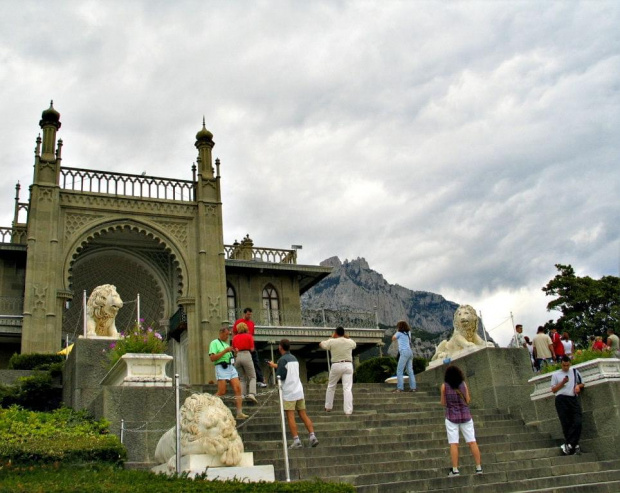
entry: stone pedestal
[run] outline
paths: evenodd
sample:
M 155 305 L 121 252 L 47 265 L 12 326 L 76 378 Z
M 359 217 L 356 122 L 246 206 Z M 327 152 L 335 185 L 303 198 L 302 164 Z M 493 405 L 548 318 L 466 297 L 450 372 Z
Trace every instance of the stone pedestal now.
M 199 474 L 206 472 L 209 480 L 219 480 L 236 479 L 245 482 L 255 482 L 264 481 L 271 482 L 275 481 L 274 469 L 273 465 L 254 466 L 253 459 L 253 454 L 250 452 L 244 452 L 241 461 L 237 466 L 229 467 L 225 467 L 216 459 L 211 456 L 203 454 L 198 454 L 186 455 L 181 457 L 181 472 L 187 473 L 188 477 L 192 478 Z M 170 475 L 175 474 L 175 458 L 173 457 L 168 464 L 163 464 L 150 469 L 156 473 L 162 473 Z
M 522 348 L 484 348 L 466 355 L 450 362 L 458 367 L 464 372 L 472 400 L 471 408 L 496 408 L 511 411 L 515 406 L 519 408 L 522 402 L 529 402 L 529 396 L 531 392 L 531 385 L 527 383 L 533 374 L 528 350 Z M 443 382 L 446 364 L 442 364 L 416 375 L 416 381 L 420 383 L 430 383 L 436 385 L 438 390 Z
M 84 338 L 80 337 L 76 342 L 65 364 L 63 371 L 63 400 L 64 404 L 77 410 L 87 408 L 101 391 L 100 382 L 109 370 L 109 361 L 107 355 L 110 350 L 110 344 L 114 341 L 109 338 Z
M 172 387 L 172 378 L 168 377 L 165 370 L 167 363 L 173 360 L 173 357 L 165 354 L 153 354 L 127 353 L 119 359 L 101 381 L 101 385 L 131 386 L 138 387 Z

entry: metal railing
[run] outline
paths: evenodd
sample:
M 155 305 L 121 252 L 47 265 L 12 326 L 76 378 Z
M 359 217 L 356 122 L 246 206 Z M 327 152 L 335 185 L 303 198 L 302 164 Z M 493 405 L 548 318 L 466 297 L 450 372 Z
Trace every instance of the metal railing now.
M 61 167 L 60 185 L 62 189 L 106 194 L 180 201 L 193 201 L 195 197 L 195 181 L 181 180 L 150 176 L 108 172 L 75 168 Z
M 333 327 L 342 326 L 345 328 L 376 328 L 375 312 L 348 311 L 344 310 L 314 309 L 305 309 L 300 311 L 292 310 L 278 310 L 254 309 L 252 319 L 256 325 L 267 327 L 314 327 L 318 328 L 323 327 Z M 235 311 L 229 310 L 229 320 L 231 324 L 236 320 L 243 317 L 243 309 L 236 309 Z
M 290 249 L 265 248 L 255 247 L 248 247 L 241 244 L 235 245 L 224 245 L 226 259 L 235 260 L 244 260 L 268 262 L 274 263 L 297 264 L 297 254 L 296 250 Z
M 183 308 L 179 306 L 179 309 L 170 317 L 169 324 L 169 332 L 173 332 L 177 330 L 181 330 L 187 328 L 187 315 Z
M 26 242 L 27 229 L 25 225 L 24 226 L 8 227 L 0 227 L 0 243 L 17 244 L 25 244 Z

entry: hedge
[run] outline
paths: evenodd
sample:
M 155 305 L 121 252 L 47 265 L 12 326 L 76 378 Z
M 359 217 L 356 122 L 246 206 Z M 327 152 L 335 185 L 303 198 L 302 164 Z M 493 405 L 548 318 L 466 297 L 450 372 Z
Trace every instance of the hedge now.
M 25 354 L 15 354 L 10 358 L 8 366 L 9 369 L 20 370 L 50 370 L 50 367 L 54 364 L 62 363 L 66 360 L 64 356 L 55 354 L 33 353 L 29 353 Z
M 49 466 L 45 467 L 0 467 L 0 488 L 2 492 L 54 493 L 67 492 L 98 492 L 141 493 L 147 491 L 151 493 L 195 492 L 216 493 L 268 493 L 272 492 L 295 493 L 352 493 L 356 491 L 352 485 L 340 483 L 328 483 L 320 481 L 303 481 L 287 483 L 282 482 L 268 483 L 243 483 L 235 480 L 223 481 L 204 481 L 202 477 L 191 479 L 184 477 L 172 477 L 154 474 L 146 471 L 126 470 L 110 467 L 80 467 Z
M 391 357 L 376 357 L 367 360 L 360 364 L 355 373 L 355 381 L 359 383 L 383 383 L 388 378 L 396 374 L 397 360 Z
M 107 434 L 108 423 L 104 420 L 97 421 L 93 419 L 84 411 L 77 411 L 67 408 L 62 408 L 50 413 L 40 413 L 24 410 L 15 406 L 8 409 L 0 409 L 0 461 L 4 463 L 35 464 L 60 462 L 75 463 L 99 461 L 112 464 L 122 464 L 126 457 L 126 450 L 115 435 Z
M 382 383 L 388 378 L 396 375 L 397 369 L 397 360 L 389 356 L 377 357 L 369 359 L 360 364 L 355 373 L 355 381 L 359 383 Z M 413 368 L 415 375 L 425 370 L 427 363 L 427 359 L 420 357 L 413 357 Z
M 38 372 L 31 376 L 18 378 L 14 385 L 0 385 L 0 407 L 5 408 L 13 405 L 17 405 L 30 410 L 39 411 L 50 411 L 59 407 L 62 400 L 62 388 L 54 384 L 51 372 Z

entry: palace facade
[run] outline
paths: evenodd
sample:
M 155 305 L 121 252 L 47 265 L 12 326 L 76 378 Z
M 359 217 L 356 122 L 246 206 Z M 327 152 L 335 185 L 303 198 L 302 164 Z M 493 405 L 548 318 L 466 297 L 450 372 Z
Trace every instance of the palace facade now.
M 294 349 L 307 364 L 325 361 L 325 352 L 317 349 L 317 342 L 329 337 L 335 325 L 344 324 L 360 344 L 360 350 L 380 344 L 382 334 L 372 315 L 303 312 L 299 297 L 331 272 L 329 267 L 297 264 L 298 246 L 287 249 L 255 247 L 249 235 L 229 246 L 224 243 L 219 159 L 212 160 L 213 135 L 202 125 L 194 140 L 198 155 L 187 180 L 66 167 L 62 165 L 62 140 L 56 138 L 61 126 L 60 115 L 52 105 L 41 114 L 41 134 L 36 140 L 33 179 L 28 200 L 21 202 L 19 183 L 16 187 L 13 225 L 0 228 L 0 367 L 5 367 L 12 353 L 54 353 L 83 334 L 83 299 L 99 284 L 114 284 L 125 304 L 116 318 L 119 331 L 131 326 L 139 315 L 171 340 L 171 352 L 175 357 L 175 368 L 184 382 L 200 384 L 214 379 L 214 370 L 205 349 L 223 324 L 232 324 L 246 306 L 253 307 L 257 346 L 268 358 L 282 336 L 291 339 Z

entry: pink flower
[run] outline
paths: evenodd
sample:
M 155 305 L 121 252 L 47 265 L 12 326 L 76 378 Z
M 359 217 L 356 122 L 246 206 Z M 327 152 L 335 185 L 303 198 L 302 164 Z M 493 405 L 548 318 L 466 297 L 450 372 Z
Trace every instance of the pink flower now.
M 114 349 L 116 347 L 116 343 L 111 343 L 109 347 L 111 348 L 109 349 Z

